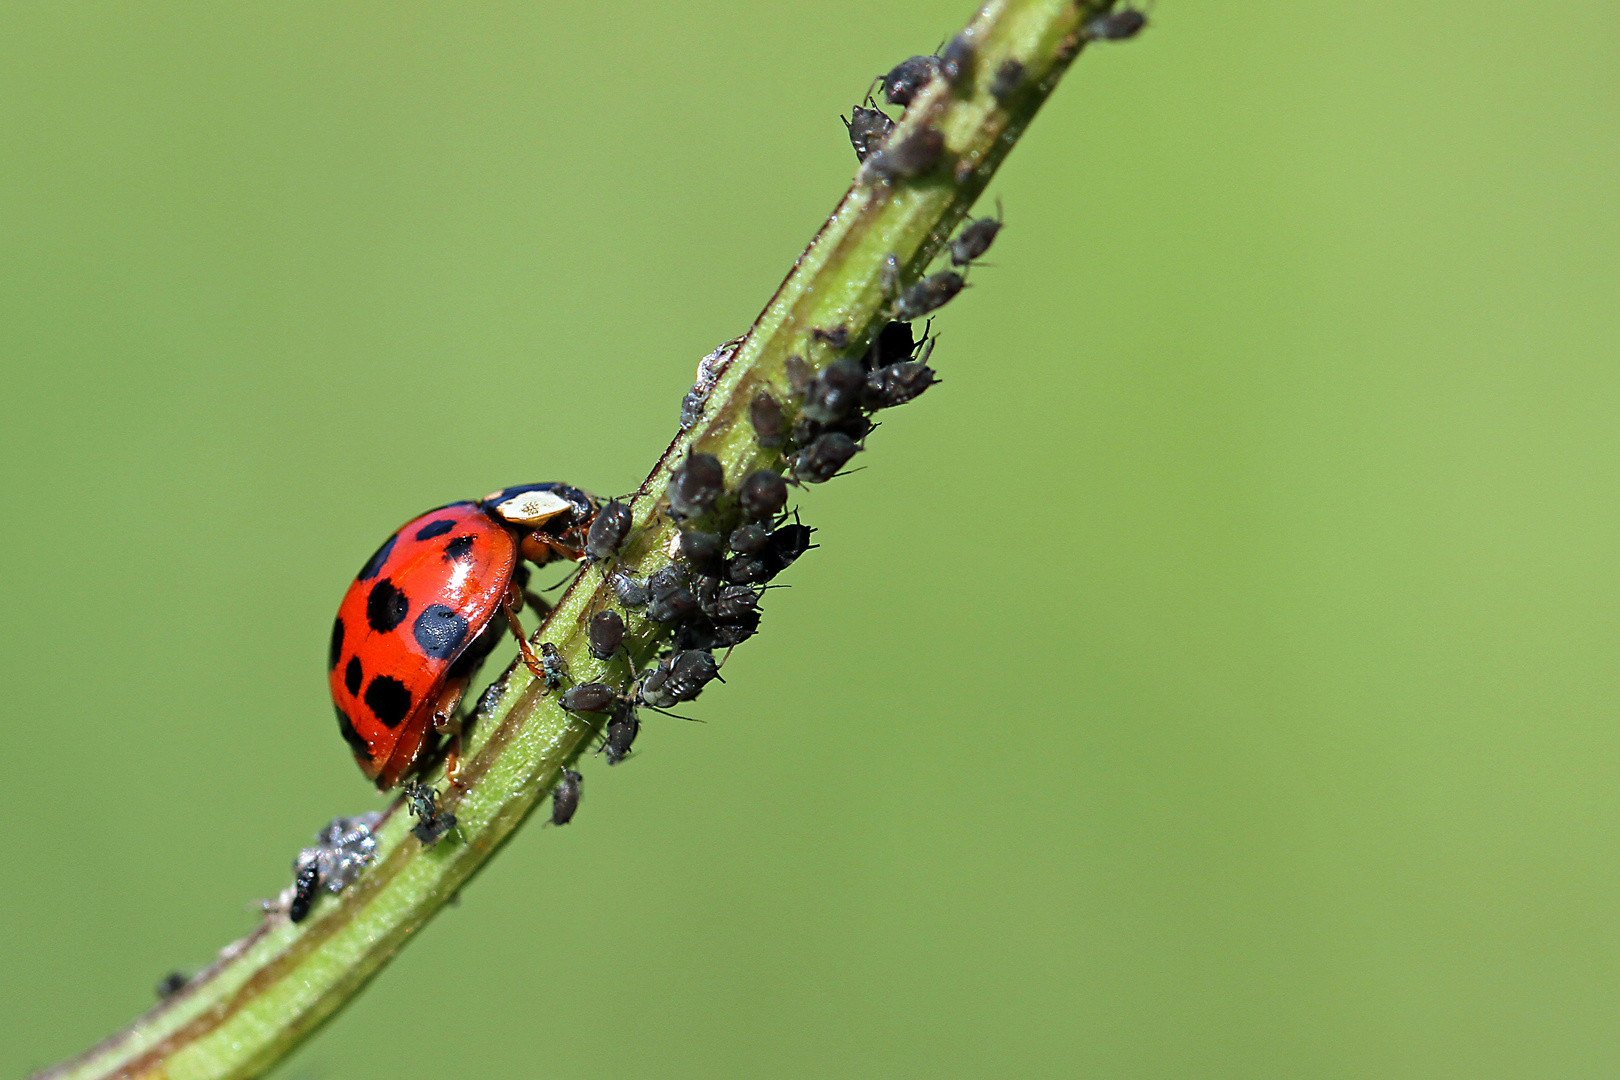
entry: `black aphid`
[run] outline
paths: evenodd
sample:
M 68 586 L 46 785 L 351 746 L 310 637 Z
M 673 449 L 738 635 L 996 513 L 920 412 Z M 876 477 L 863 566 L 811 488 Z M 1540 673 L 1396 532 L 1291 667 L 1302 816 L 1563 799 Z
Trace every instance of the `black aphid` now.
M 600 752 L 604 753 L 610 766 L 616 765 L 624 760 L 630 753 L 634 742 L 639 734 L 640 721 L 633 707 L 626 705 L 616 711 L 606 726 L 605 739 Z
M 863 358 L 863 364 L 870 371 L 906 359 L 910 359 L 915 352 L 918 344 L 910 323 L 890 320 L 882 329 Z
M 909 58 L 895 67 L 881 79 L 886 101 L 890 104 L 904 106 L 909 105 L 914 98 L 939 72 L 939 58 L 931 55 L 917 55 Z
M 815 529 L 797 522 L 783 526 L 774 531 L 771 538 L 771 551 L 774 559 L 779 566 L 784 568 L 792 564 L 796 559 L 816 545 L 810 543 L 811 536 Z
M 598 660 L 607 661 L 615 654 L 621 645 L 626 633 L 626 626 L 621 616 L 612 611 L 601 611 L 593 616 L 589 625 L 589 651 Z
M 797 398 L 802 398 L 815 375 L 815 369 L 798 355 L 789 355 L 784 362 L 784 368 L 791 392 Z
M 663 660 L 643 678 L 639 690 L 640 701 L 654 708 L 669 708 L 678 703 L 693 700 L 698 697 L 707 683 L 718 677 L 719 666 L 710 653 L 700 650 L 691 649 L 678 652 Z
M 938 381 L 935 371 L 922 361 L 906 361 L 875 370 L 868 375 L 863 392 L 862 404 L 869 409 L 879 409 L 897 406 L 913 400 Z
M 892 312 L 894 318 L 903 321 L 910 321 L 921 317 L 939 308 L 957 295 L 965 286 L 965 279 L 953 271 L 941 271 L 921 280 L 902 293 L 895 301 Z
M 793 457 L 791 467 L 796 478 L 802 481 L 814 483 L 824 482 L 837 474 L 860 449 L 852 438 L 840 432 L 829 432 L 819 436 Z
M 737 554 L 757 554 L 769 544 L 770 533 L 763 525 L 750 524 L 738 528 L 731 533 L 728 543 L 730 550 Z
M 847 347 L 849 340 L 849 331 L 847 327 L 841 324 L 830 329 L 817 327 L 811 329 L 810 335 L 813 339 L 821 342 L 836 350 L 841 350 Z
M 756 520 L 767 520 L 776 516 L 785 507 L 788 495 L 786 483 L 782 476 L 771 470 L 758 470 L 746 478 L 738 494 L 740 507 L 747 516 Z
M 957 266 L 967 266 L 984 254 L 989 249 L 1003 225 L 999 201 L 996 217 L 986 217 L 970 221 L 950 243 L 950 261 Z
M 850 120 L 843 120 L 859 162 L 863 162 L 878 149 L 895 126 L 894 121 L 879 109 L 853 106 Z
M 182 990 L 189 983 L 189 978 L 180 971 L 171 971 L 162 978 L 155 987 L 156 996 L 160 999 L 167 999 Z
M 611 558 L 623 544 L 633 524 L 631 512 L 627 505 L 617 500 L 611 500 L 597 512 L 588 531 L 585 552 L 590 559 L 600 561 Z
M 571 712 L 599 713 L 609 710 L 620 698 L 618 692 L 606 684 L 598 682 L 578 683 L 563 693 L 561 701 L 564 709 Z
M 721 557 L 723 550 L 722 539 L 720 535 L 687 528 L 680 533 L 680 550 L 682 557 L 697 566 L 704 567 Z
M 289 920 L 294 923 L 302 922 L 309 914 L 318 891 L 320 879 L 318 862 L 312 859 L 299 866 L 295 875 L 294 894 L 288 909 Z
M 456 826 L 456 816 L 447 810 L 441 811 L 438 807 L 438 791 L 431 786 L 413 781 L 405 786 L 404 791 L 410 810 L 419 820 L 412 830 L 413 835 L 426 847 L 431 847 L 447 832 Z
M 725 567 L 727 581 L 738 584 L 763 583 L 769 581 L 777 571 L 776 565 L 768 553 L 740 555 L 728 560 Z
M 707 596 L 698 593 L 698 600 L 703 608 L 703 613 L 716 622 L 729 622 L 740 619 L 760 606 L 760 592 L 743 585 L 719 585 Z
M 755 430 L 757 443 L 764 448 L 776 448 L 781 446 L 784 440 L 785 420 L 780 404 L 766 392 L 759 392 L 750 403 L 750 419 Z
M 848 415 L 859 403 L 861 389 L 865 381 L 865 371 L 860 362 L 847 358 L 841 358 L 828 365 L 812 382 L 806 392 L 803 408 L 804 415 L 814 421 L 825 423 L 835 422 Z
M 937 128 L 925 127 L 917 130 L 897 142 L 891 141 L 871 155 L 863 167 L 872 177 L 887 181 L 915 177 L 930 171 L 939 163 L 945 148 L 944 134 Z
M 646 615 L 655 622 L 674 623 L 683 621 L 698 611 L 698 602 L 689 587 L 689 578 L 685 570 L 675 564 L 670 564 L 652 575 L 648 582 L 649 601 L 646 608 Z
M 690 518 L 700 516 L 710 510 L 724 487 L 724 474 L 722 465 L 714 455 L 690 453 L 687 458 L 674 472 L 667 488 L 671 511 L 677 518 Z
M 971 69 L 977 56 L 977 49 L 966 32 L 958 34 L 949 41 L 940 54 L 938 68 L 941 75 L 953 88 L 961 88 L 967 81 L 971 73 Z
M 582 775 L 574 770 L 564 770 L 552 793 L 552 811 L 551 824 L 559 826 L 566 825 L 570 823 L 578 809 L 582 794 Z
M 635 578 L 622 572 L 613 574 L 609 581 L 620 602 L 628 609 L 640 609 L 648 603 L 649 597 L 646 580 Z
M 1005 106 L 1010 98 L 1022 88 L 1025 77 L 1025 67 L 1019 60 L 1009 58 L 998 66 L 992 80 L 989 91 L 999 104 Z
M 1085 27 L 1087 36 L 1093 40 L 1120 41 L 1128 40 L 1136 36 L 1147 24 L 1149 17 L 1142 11 L 1128 5 L 1090 20 Z

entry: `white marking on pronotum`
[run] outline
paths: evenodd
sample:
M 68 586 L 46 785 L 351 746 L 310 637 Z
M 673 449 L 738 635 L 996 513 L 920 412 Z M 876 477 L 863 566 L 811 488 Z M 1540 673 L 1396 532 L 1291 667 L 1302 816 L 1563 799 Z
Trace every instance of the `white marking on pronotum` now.
M 503 519 L 513 524 L 536 526 L 572 509 L 572 504 L 554 492 L 544 491 L 531 491 L 518 494 L 497 505 L 494 510 Z M 489 498 L 499 494 L 495 492 Z

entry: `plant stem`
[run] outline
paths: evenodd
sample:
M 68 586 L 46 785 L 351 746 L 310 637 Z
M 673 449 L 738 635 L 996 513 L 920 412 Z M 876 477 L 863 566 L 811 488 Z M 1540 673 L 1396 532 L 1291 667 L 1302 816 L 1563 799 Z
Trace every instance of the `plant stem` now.
M 176 1080 L 259 1076 L 337 1012 L 476 873 L 542 800 L 596 730 L 585 718 L 566 712 L 520 664 L 508 672 L 498 701 L 481 713 L 463 756 L 461 779 L 468 789 L 453 805 L 459 830 L 429 849 L 410 836 L 410 818 L 396 805 L 378 827 L 375 860 L 346 892 L 318 901 L 309 919 L 294 926 L 282 910 L 271 911 L 256 931 L 225 949 L 215 964 L 125 1029 L 78 1057 L 39 1076 L 58 1080 L 153 1076 Z M 690 450 L 715 454 L 723 463 L 730 488 L 755 469 L 784 469 L 781 453 L 759 447 L 748 419 L 748 404 L 761 389 L 791 403 L 783 364 L 794 353 L 819 367 L 835 355 L 831 347 L 810 337 L 811 329 L 845 327 L 854 356 L 889 317 L 883 270 L 892 253 L 909 283 L 934 259 L 1082 46 L 1084 22 L 1107 6 L 1091 0 L 989 0 L 963 33 L 977 56 L 954 88 L 938 77 L 911 103 L 889 146 L 928 126 L 943 132 L 947 153 L 927 174 L 882 183 L 863 170 L 737 348 L 707 397 L 700 419 L 672 442 L 631 502 L 638 532 L 622 554 L 619 569 L 641 577 L 670 561 L 666 549 L 675 532 L 662 499 L 672 471 Z M 576 678 L 624 685 L 668 641 L 668 629 L 627 612 L 629 658 L 602 664 L 587 652 L 585 628 L 591 613 L 617 605 L 600 565 L 580 573 L 538 636 L 561 650 Z M 1009 60 L 1023 66 L 1017 90 L 995 98 L 996 74 Z

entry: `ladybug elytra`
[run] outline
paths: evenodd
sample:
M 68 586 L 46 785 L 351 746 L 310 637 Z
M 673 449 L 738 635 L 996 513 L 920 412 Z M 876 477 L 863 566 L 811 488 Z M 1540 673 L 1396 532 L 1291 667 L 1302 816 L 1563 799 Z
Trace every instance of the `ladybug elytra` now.
M 458 747 L 454 719 L 461 698 L 480 664 L 501 637 L 503 620 L 518 641 L 525 664 L 543 679 L 544 665 L 531 648 L 516 616 L 526 602 L 544 616 L 550 605 L 525 591 L 529 563 L 539 566 L 556 559 L 581 560 L 599 499 L 567 484 L 543 483 L 504 488 L 478 501 L 453 503 L 412 519 L 384 542 L 349 586 L 334 623 L 329 654 L 329 681 L 340 730 L 364 773 L 384 791 L 397 785 L 447 734 L 451 739 L 448 769 L 453 778 Z

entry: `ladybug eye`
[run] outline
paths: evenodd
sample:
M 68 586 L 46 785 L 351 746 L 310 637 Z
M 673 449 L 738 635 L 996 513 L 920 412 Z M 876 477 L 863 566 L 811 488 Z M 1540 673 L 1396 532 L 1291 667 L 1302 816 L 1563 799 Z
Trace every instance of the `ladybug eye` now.
M 572 504 L 557 494 L 547 491 L 530 491 L 520 493 L 494 506 L 495 513 L 507 522 L 518 525 L 537 526 L 559 515 L 572 510 Z

